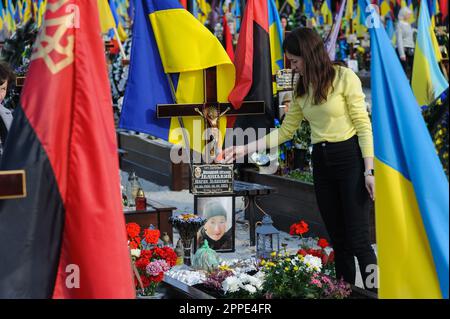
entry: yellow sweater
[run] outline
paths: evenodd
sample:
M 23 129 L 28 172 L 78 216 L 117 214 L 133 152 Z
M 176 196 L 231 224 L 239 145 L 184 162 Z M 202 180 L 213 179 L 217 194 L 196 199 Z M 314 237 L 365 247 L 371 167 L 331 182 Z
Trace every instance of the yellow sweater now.
M 361 82 L 357 75 L 349 68 L 339 66 L 335 66 L 337 71 L 336 76 L 333 82 L 334 90 L 328 96 L 327 100 L 321 104 L 317 105 L 312 104 L 311 94 L 295 98 L 288 111 L 280 128 L 273 131 L 266 136 L 266 141 L 269 148 L 275 147 L 291 139 L 296 130 L 300 127 L 301 121 L 305 118 L 309 121 L 311 128 L 311 140 L 313 144 L 324 142 L 340 142 L 348 139 L 357 133 L 363 157 L 374 157 L 372 129 L 365 102 L 365 96 L 362 89 Z

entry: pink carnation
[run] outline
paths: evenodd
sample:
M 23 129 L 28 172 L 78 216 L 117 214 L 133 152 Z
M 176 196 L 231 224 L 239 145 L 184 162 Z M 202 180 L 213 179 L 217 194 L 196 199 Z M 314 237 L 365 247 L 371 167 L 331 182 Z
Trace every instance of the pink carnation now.
M 169 270 L 171 268 L 170 267 L 165 260 L 155 260 L 157 261 L 150 262 L 146 267 L 146 271 L 148 275 L 153 276 L 157 276 L 161 273 Z

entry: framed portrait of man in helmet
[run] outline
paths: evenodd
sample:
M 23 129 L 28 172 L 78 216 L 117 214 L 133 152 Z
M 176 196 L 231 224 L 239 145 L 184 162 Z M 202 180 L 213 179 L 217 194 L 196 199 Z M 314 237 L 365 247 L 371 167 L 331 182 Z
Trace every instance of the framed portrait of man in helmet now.
M 200 216 L 206 218 L 206 223 L 201 227 L 196 236 L 194 250 L 196 250 L 202 246 L 207 239 L 209 247 L 219 252 L 235 252 L 235 231 L 234 196 L 211 196 L 195 196 L 194 205 L 195 213 Z

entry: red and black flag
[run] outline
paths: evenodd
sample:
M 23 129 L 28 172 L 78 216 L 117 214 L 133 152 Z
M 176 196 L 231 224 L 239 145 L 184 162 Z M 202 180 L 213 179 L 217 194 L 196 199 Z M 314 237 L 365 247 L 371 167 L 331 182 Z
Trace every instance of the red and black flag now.
M 273 105 L 272 77 L 269 30 L 269 25 L 268 2 L 259 0 L 249 0 L 246 4 L 244 15 L 241 26 L 238 43 L 235 54 L 236 78 L 235 86 L 229 96 L 229 100 L 235 108 L 239 109 L 243 101 L 265 101 L 265 115 L 240 116 L 236 117 L 234 124 L 235 128 L 239 127 L 245 129 L 250 127 L 255 128 L 269 128 L 274 127 L 274 120 L 277 113 L 276 109 Z
M 27 186 L 27 197 L 23 199 L 0 201 L 0 254 L 2 258 L 0 270 L 0 298 L 133 298 L 135 294 L 121 201 L 118 159 L 111 98 L 97 8 L 97 1 L 87 0 L 48 0 L 44 23 L 34 46 L 30 67 L 22 93 L 20 105 L 16 110 L 0 169 L 5 170 L 25 169 Z
M 223 15 L 222 21 L 223 27 L 223 34 L 225 49 L 227 53 L 231 60 L 232 61 L 234 61 L 235 57 L 233 45 L 233 40 L 232 36 L 227 20 L 226 15 Z

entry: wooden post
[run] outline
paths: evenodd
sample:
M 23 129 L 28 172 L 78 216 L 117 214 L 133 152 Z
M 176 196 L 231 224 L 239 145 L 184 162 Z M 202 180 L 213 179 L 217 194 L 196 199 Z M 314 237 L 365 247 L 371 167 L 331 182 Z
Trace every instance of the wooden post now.
M 157 105 L 157 118 L 167 118 L 187 116 L 202 116 L 206 128 L 211 128 L 211 131 L 220 129 L 218 127 L 220 116 L 227 115 L 251 115 L 264 114 L 264 101 L 248 101 L 244 102 L 239 110 L 237 110 L 229 103 L 220 103 L 217 99 L 217 90 L 216 67 L 212 67 L 204 70 L 204 103 L 194 104 L 161 104 Z M 209 159 L 207 155 L 209 161 L 213 160 L 215 157 L 212 153 L 218 151 L 213 145 Z M 210 141 L 206 141 L 207 145 Z

